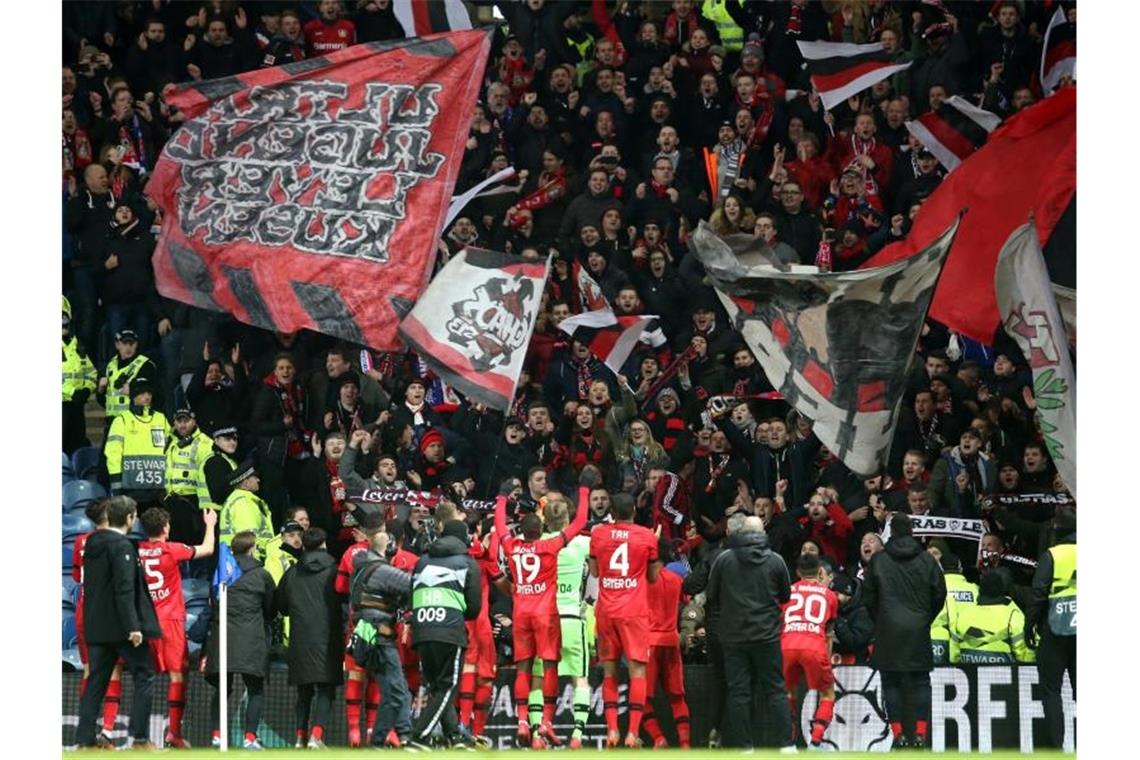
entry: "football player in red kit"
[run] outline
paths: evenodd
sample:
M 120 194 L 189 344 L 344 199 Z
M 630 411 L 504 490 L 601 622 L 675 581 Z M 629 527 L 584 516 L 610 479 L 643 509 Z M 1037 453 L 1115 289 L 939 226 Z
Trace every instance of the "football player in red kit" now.
M 89 532 L 81 535 L 77 538 L 73 547 L 72 568 L 72 577 L 79 585 L 79 595 L 76 603 L 75 616 L 78 649 L 84 672 L 79 691 L 80 698 L 85 690 L 89 673 L 87 650 L 83 621 L 83 564 L 86 540 L 93 534 Z M 109 735 L 114 729 L 118 713 L 121 695 L 122 660 L 120 659 L 113 670 L 104 699 L 102 731 L 96 737 L 97 745 L 110 749 L 114 747 Z M 91 503 L 85 508 L 85 515 L 95 525 L 96 530 L 107 529 L 108 525 L 105 498 Z
M 781 639 L 784 678 L 792 716 L 796 714 L 795 695 L 802 674 L 809 688 L 819 691 L 819 702 L 813 718 L 810 740 L 811 747 L 819 747 L 833 715 L 835 698 L 834 677 L 831 666 L 831 644 L 827 631 L 837 617 L 839 604 L 837 595 L 819 580 L 821 568 L 817 554 L 803 554 L 798 559 L 796 569 L 799 580 L 791 586 L 789 601 L 783 607 L 783 625 Z
M 513 638 L 516 667 L 515 698 L 518 715 L 518 744 L 538 749 L 545 748 L 547 742 L 559 746 L 562 742 L 555 734 L 552 724 L 558 689 L 557 663 L 561 656 L 561 623 L 557 607 L 557 553 L 585 527 L 588 510 L 589 489 L 580 487 L 576 516 L 567 528 L 551 538 L 542 539 L 543 524 L 538 514 L 526 514 L 520 522 L 521 536 L 512 536 L 508 531 L 506 519 L 506 495 L 500 495 L 496 501 L 495 524 L 513 588 Z M 530 726 L 528 719 L 528 698 L 531 687 L 533 659 L 537 656 L 543 661 L 543 706 L 541 726 Z M 552 492 L 546 498 L 566 498 Z
M 606 746 L 611 749 L 620 743 L 617 714 L 619 692 L 617 677 L 617 661 L 624 654 L 629 668 L 629 723 L 625 747 L 640 747 L 639 731 L 646 698 L 646 664 L 649 658 L 651 616 L 648 601 L 648 584 L 656 582 L 661 569 L 656 536 L 649 529 L 633 524 L 635 504 L 627 494 L 617 494 L 612 498 L 611 511 L 615 523 L 595 525 L 591 533 L 589 564 L 591 574 L 599 579 L 596 610 L 597 649 L 604 671 L 602 694 L 607 731 Z
M 654 713 L 652 702 L 659 681 L 663 684 L 671 709 L 680 747 L 684 749 L 690 748 L 690 715 L 685 696 L 682 660 L 678 627 L 682 595 L 682 577 L 669 569 L 663 567 L 656 582 L 647 586 L 651 618 L 649 660 L 646 667 L 647 689 L 643 724 L 653 741 L 654 748 L 668 747 L 668 743 L 661 731 Z M 671 559 L 672 551 L 670 542 L 662 538 L 657 545 L 660 560 Z
M 346 652 L 344 658 L 344 669 L 347 676 L 344 695 L 349 747 L 360 747 L 373 724 L 380 700 L 379 687 L 366 670 L 357 663 L 350 652 Z M 362 515 L 358 510 L 358 524 L 352 532 L 354 542 L 341 554 L 333 589 L 345 599 L 349 596 L 353 562 L 356 554 L 370 550 L 370 542 L 364 532 L 370 528 L 379 527 L 382 522 L 381 516 L 377 513 Z M 307 739 L 298 729 L 297 748 L 304 747 Z M 362 701 L 365 696 L 367 701 L 365 715 L 365 724 L 361 726 Z M 346 643 L 351 638 L 352 630 L 350 624 L 346 631 Z M 350 612 L 348 620 L 352 619 Z
M 181 735 L 183 714 L 185 709 L 186 674 L 189 668 L 188 650 L 185 632 L 186 618 L 180 563 L 212 556 L 215 550 L 215 533 L 213 529 L 218 519 L 218 511 L 202 509 L 201 514 L 205 529 L 204 543 L 192 547 L 182 543 L 169 541 L 170 515 L 166 509 L 154 507 L 144 512 L 140 519 L 149 540 L 138 543 L 138 555 L 162 632 L 162 638 L 149 640 L 156 671 L 169 673 L 168 694 L 168 726 L 164 742 L 167 747 L 188 748 L 189 744 Z
M 497 669 L 497 652 L 490 620 L 489 588 L 493 584 L 504 593 L 510 593 L 510 587 L 498 564 L 499 546 L 499 535 L 491 529 L 494 520 L 489 518 L 481 521 L 474 531 L 470 554 L 476 561 L 483 577 L 481 606 L 477 619 L 466 622 L 468 641 L 460 682 L 457 708 L 461 724 L 471 729 L 478 745 L 489 748 L 493 745 L 484 734 L 488 711 L 493 693 L 493 684 Z

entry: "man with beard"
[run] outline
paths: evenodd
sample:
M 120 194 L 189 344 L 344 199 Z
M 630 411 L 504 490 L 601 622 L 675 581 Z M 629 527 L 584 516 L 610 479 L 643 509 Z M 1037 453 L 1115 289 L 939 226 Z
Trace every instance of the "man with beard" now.
M 934 514 L 965 518 L 979 518 L 978 497 L 993 492 L 996 478 L 993 463 L 981 450 L 981 438 L 975 430 L 968 428 L 960 434 L 958 445 L 940 457 L 932 469 L 928 490 L 931 504 L 931 510 Z
M 536 464 L 543 467 L 549 467 L 554 460 L 558 445 L 554 436 L 555 424 L 552 418 L 550 405 L 545 401 L 540 399 L 530 403 L 527 408 L 526 425 L 526 436 L 524 444 L 533 454 L 536 460 Z
M 715 541 L 724 535 L 726 526 L 725 519 L 726 507 L 734 502 L 741 481 L 747 483 L 749 479 L 748 464 L 734 451 L 723 429 L 713 431 L 709 437 L 707 448 L 700 447 L 694 452 L 695 466 L 693 477 L 693 512 L 696 528 L 706 540 Z M 725 427 L 732 427 L 730 422 Z
M 884 551 L 874 555 L 867 571 L 863 589 L 865 603 L 875 620 L 875 647 L 870 664 L 882 674 L 884 700 L 894 744 L 899 747 L 925 748 L 928 739 L 931 703 L 930 672 L 933 666 L 930 627 L 945 602 L 946 586 L 942 571 L 935 560 L 913 536 L 910 518 L 901 512 L 890 519 L 891 537 Z
M 593 384 L 600 379 L 607 386 L 611 382 L 612 372 L 599 360 L 591 354 L 588 345 L 578 340 L 572 340 L 568 351 L 564 352 L 553 361 L 544 381 L 544 398 L 557 409 L 564 409 L 568 402 L 586 401 L 589 397 Z
M 729 437 L 735 448 L 747 458 L 751 466 L 751 485 L 757 494 L 772 497 L 777 495 L 777 483 L 782 480 L 787 481 L 785 504 L 789 510 L 804 506 L 807 502 L 811 492 L 812 464 L 822 444 L 814 432 L 804 440 L 789 442 L 786 421 L 777 417 L 768 420 L 768 440 L 766 445 L 750 441 L 723 420 L 718 420 L 718 425 Z

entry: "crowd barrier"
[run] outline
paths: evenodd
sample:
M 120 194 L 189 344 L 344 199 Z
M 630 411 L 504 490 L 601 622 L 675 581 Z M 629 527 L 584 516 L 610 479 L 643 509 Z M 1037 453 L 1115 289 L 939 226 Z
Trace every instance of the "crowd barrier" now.
M 932 707 L 931 744 L 934 751 L 957 750 L 983 752 L 1005 749 L 1029 752 L 1047 742 L 1047 731 L 1037 670 L 1032 666 L 937 667 L 932 673 Z M 883 712 L 879 674 L 866 666 L 836 667 L 837 689 L 835 716 L 825 740 L 840 751 L 888 751 L 891 744 L 889 728 Z M 267 749 L 293 745 L 295 688 L 288 686 L 286 671 L 273 669 L 266 685 L 265 711 L 259 735 Z M 512 747 L 516 718 L 513 697 L 514 668 L 501 668 L 497 677 L 487 733 L 499 747 Z M 209 706 L 211 689 L 199 672 L 190 675 L 183 734 L 195 747 L 208 746 L 210 733 Z M 703 664 L 685 666 L 685 680 L 694 742 L 708 735 L 711 669 Z M 72 745 L 78 713 L 80 673 L 63 673 L 63 746 Z M 600 689 L 600 668 L 591 675 L 593 690 L 585 744 L 601 747 L 605 732 Z M 150 738 L 161 745 L 166 723 L 166 676 L 156 678 Z M 564 678 L 555 718 L 556 729 L 564 736 L 572 729 L 572 688 Z M 343 707 L 343 689 L 339 690 L 334 704 L 332 725 L 327 727 L 326 742 L 331 745 L 347 744 Z M 1063 692 L 1067 750 L 1072 750 L 1075 733 L 1075 704 L 1067 676 Z M 239 716 L 245 707 L 240 679 L 236 679 L 231 704 L 231 739 L 240 746 Z M 817 696 L 811 692 L 803 698 L 800 719 L 802 733 L 809 733 Z M 672 745 L 676 744 L 667 701 L 657 700 L 658 718 Z M 128 715 L 121 711 L 112 736 L 120 745 L 127 742 Z M 123 705 L 129 705 L 133 694 L 129 677 L 124 677 Z M 624 728 L 625 688 L 623 684 L 621 712 Z

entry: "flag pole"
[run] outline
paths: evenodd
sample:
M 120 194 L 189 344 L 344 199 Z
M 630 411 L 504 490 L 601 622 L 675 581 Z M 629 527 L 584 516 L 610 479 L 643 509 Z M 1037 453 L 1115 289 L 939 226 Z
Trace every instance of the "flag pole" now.
M 219 585 L 218 593 L 219 611 L 219 672 L 220 744 L 220 749 L 223 753 L 228 751 L 229 738 L 228 725 L 228 690 L 229 686 L 228 661 L 228 642 L 227 583 L 223 581 Z

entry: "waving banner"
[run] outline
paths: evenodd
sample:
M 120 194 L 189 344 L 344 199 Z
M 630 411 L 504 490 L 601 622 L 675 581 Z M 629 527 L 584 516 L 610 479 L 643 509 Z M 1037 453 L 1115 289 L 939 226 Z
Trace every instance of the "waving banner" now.
M 169 298 L 234 315 L 243 322 L 284 333 L 307 328 L 381 350 L 397 350 L 397 324 L 425 287 L 461 161 L 490 42 L 489 32 L 478 30 L 359 45 L 321 57 L 215 80 L 178 85 L 164 97 L 187 118 L 164 149 L 147 190 L 164 215 L 154 262 L 158 291 Z

